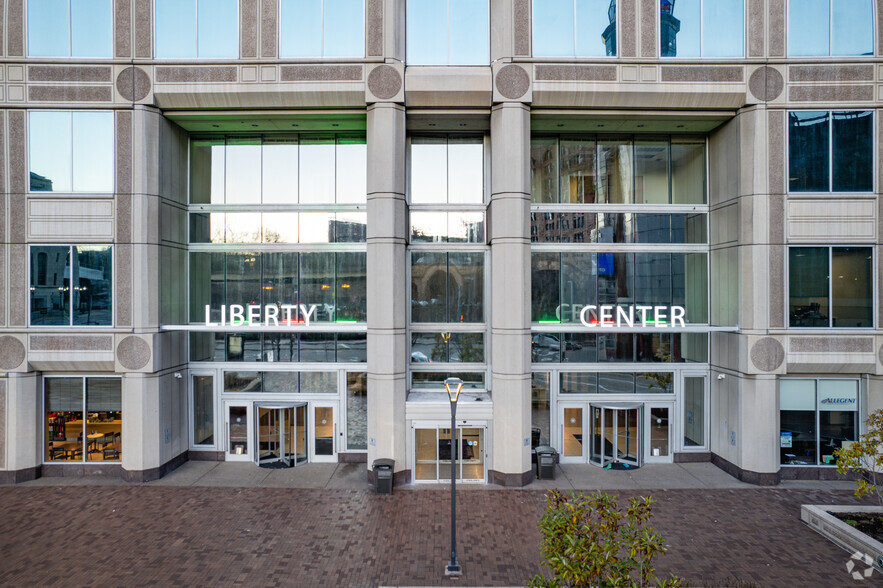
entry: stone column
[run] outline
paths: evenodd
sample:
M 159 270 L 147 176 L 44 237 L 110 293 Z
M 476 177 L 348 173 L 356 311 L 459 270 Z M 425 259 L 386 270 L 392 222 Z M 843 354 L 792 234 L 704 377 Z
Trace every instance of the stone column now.
M 406 332 L 408 293 L 407 283 L 405 173 L 405 113 L 403 105 L 392 103 L 378 103 L 367 107 L 367 210 L 368 216 L 367 239 L 367 268 L 368 424 L 368 469 L 376 458 L 390 458 L 395 460 L 396 482 L 408 482 L 411 474 L 407 467 L 407 432 L 405 421 L 407 337 Z
M 529 176 L 530 111 L 528 106 L 520 103 L 502 103 L 493 107 L 491 116 L 492 187 L 488 218 L 491 245 L 490 270 L 492 278 L 491 293 L 489 300 L 492 342 L 491 361 L 492 369 L 491 382 L 494 405 L 493 462 L 489 475 L 490 481 L 503 485 L 522 486 L 529 483 L 531 475 L 530 444 L 531 407 L 530 402 L 531 365 L 530 360 L 530 253 L 529 228 L 530 192 Z
M 40 400 L 41 388 L 39 379 L 34 371 L 29 373 L 10 373 L 3 381 L 5 389 L 5 406 L 0 416 L 5 417 L 6 440 L 5 455 L 5 470 L 0 477 L 0 482 L 14 483 L 32 480 L 39 476 L 43 445 L 41 433 L 43 429 L 40 411 Z M 5 449 L 0 444 L 0 450 Z

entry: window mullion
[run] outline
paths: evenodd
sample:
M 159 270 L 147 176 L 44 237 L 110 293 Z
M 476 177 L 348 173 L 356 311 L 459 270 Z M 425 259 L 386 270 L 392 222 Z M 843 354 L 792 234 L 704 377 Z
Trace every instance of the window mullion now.
M 828 246 L 828 253 L 829 253 L 827 278 L 828 284 L 828 311 L 829 327 L 833 327 L 833 285 L 832 287 L 833 279 L 832 280 L 833 272 L 833 263 L 832 248 Z

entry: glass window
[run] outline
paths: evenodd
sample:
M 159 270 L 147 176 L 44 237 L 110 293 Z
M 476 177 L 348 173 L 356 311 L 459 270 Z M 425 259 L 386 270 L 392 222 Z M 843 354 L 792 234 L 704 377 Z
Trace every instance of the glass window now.
M 417 390 L 436 389 L 444 391 L 444 381 L 449 378 L 459 378 L 464 382 L 463 391 L 485 390 L 485 372 L 430 372 L 412 371 L 412 388 Z
M 788 56 L 844 56 L 873 55 L 873 9 L 871 0 L 790 0 L 788 8 Z
M 445 252 L 411 252 L 411 321 L 416 323 L 425 322 L 483 322 L 484 262 L 484 252 Z
M 346 422 L 347 426 L 347 450 L 367 450 L 367 372 L 347 372 L 347 380 Z
M 550 444 L 550 432 L 551 428 L 550 421 L 550 376 L 548 372 L 534 372 L 532 376 L 531 389 L 531 448 Z
M 95 326 L 111 326 L 113 322 L 112 291 L 112 246 L 32 246 L 30 253 L 31 274 L 30 303 L 31 326 L 65 326 L 72 325 Z
M 411 65 L 487 65 L 489 61 L 489 4 L 487 0 L 407 0 L 407 62 Z
M 780 463 L 784 465 L 835 465 L 834 451 L 845 444 L 857 441 L 858 429 L 858 403 L 859 381 L 854 379 L 802 379 L 786 378 L 779 381 L 780 423 Z
M 789 251 L 789 327 L 833 327 L 850 328 L 859 327 L 872 328 L 873 306 L 873 288 L 872 247 L 791 247 Z
M 440 362 L 447 363 L 485 363 L 484 333 L 419 332 L 411 334 L 411 364 Z
M 485 243 L 484 218 L 484 213 L 479 211 L 469 212 L 416 211 L 410 213 L 411 225 L 411 243 L 421 242 L 442 243 L 449 242 L 472 243 Z
M 80 111 L 30 111 L 28 118 L 28 128 L 30 192 L 76 192 L 107 193 L 113 191 L 114 121 L 112 112 Z
M 28 55 L 32 57 L 78 57 L 93 58 L 112 57 L 112 41 L 111 0 L 28 0 Z
M 794 192 L 869 192 L 873 190 L 873 117 L 871 111 L 791 111 L 789 115 L 789 191 Z
M 616 0 L 550 0 L 533 4 L 533 53 L 535 57 L 585 57 L 616 56 Z
M 46 378 L 44 382 L 46 426 L 46 461 L 88 462 L 103 461 L 121 461 L 122 449 L 122 434 L 121 383 L 120 378 L 87 377 Z
M 661 57 L 742 57 L 744 53 L 743 39 L 744 33 L 744 4 L 742 0 L 726 2 L 715 0 L 680 0 L 676 3 L 672 0 L 661 0 L 660 5 Z
M 364 13 L 363 0 L 282 0 L 280 7 L 280 57 L 285 58 L 312 57 L 364 57 Z
M 483 139 L 479 137 L 415 137 L 411 139 L 410 156 L 410 195 L 412 204 L 481 204 L 484 200 L 484 182 L 483 178 L 484 160 Z
M 155 0 L 155 58 L 218 58 L 236 59 L 239 54 L 239 32 L 238 1 L 232 0 Z
M 192 380 L 193 413 L 193 445 L 214 445 L 214 399 L 213 376 L 193 375 Z
M 684 398 L 683 402 L 684 418 L 684 448 L 705 446 L 705 377 L 684 377 Z

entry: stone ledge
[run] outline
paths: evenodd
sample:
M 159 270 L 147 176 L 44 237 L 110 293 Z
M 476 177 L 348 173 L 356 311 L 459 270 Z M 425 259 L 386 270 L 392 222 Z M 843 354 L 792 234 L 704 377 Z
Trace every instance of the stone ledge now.
M 883 544 L 833 516 L 828 512 L 840 512 L 883 513 L 883 507 L 877 506 L 842 506 L 820 505 L 801 505 L 801 520 L 814 530 L 836 544 L 852 553 L 858 552 L 869 555 L 873 558 L 875 569 L 883 573 Z

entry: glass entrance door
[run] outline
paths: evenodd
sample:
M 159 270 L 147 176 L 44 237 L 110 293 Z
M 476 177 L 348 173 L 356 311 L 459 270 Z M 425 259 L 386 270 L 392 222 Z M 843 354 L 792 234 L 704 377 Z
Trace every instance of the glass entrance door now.
M 255 423 L 256 439 L 254 457 L 257 465 L 267 465 L 277 463 L 289 467 L 299 462 L 306 461 L 305 422 L 303 418 L 297 419 L 305 415 L 306 405 L 282 405 L 276 404 L 266 405 L 256 404 L 255 409 L 256 425 Z
M 337 403 L 313 403 L 311 407 L 312 425 L 311 434 L 312 440 L 310 461 L 317 462 L 337 462 L 337 444 L 336 440 L 338 428 L 336 419 Z
M 585 430 L 584 419 L 585 405 L 571 405 L 561 404 L 559 410 L 561 421 L 561 445 L 560 462 L 565 463 L 585 463 L 586 455 L 584 446 Z
M 603 467 L 609 463 L 624 463 L 640 467 L 642 463 L 642 419 L 643 407 L 639 405 L 593 405 L 589 406 L 591 411 L 591 432 L 592 444 L 590 454 L 590 462 Z
M 485 441 L 486 427 L 469 424 L 458 426 L 455 432 L 455 442 L 452 444 L 450 427 L 444 427 L 430 422 L 414 426 L 414 442 L 415 458 L 414 462 L 415 480 L 429 482 L 450 481 L 452 452 L 456 459 L 455 476 L 458 481 L 480 482 L 485 480 L 485 466 L 486 454 Z
M 225 404 L 226 461 L 249 461 L 253 459 L 252 454 L 253 449 L 250 444 L 252 426 L 250 417 L 251 409 L 251 404 L 240 404 L 229 402 Z

